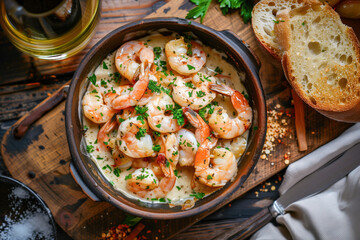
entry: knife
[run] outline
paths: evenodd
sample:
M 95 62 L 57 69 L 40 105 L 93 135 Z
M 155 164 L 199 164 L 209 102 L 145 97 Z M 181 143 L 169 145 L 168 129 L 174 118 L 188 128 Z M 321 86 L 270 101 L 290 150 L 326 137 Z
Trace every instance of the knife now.
M 360 165 L 360 142 L 348 150 L 334 158 L 314 172 L 305 177 L 293 186 L 286 192 L 269 206 L 243 223 L 238 227 L 230 230 L 215 237 L 214 239 L 220 240 L 231 239 L 244 239 L 250 236 L 266 224 L 279 215 L 284 215 L 286 212 L 286 208 L 292 203 L 304 198 L 309 197 L 324 190 L 345 176 L 355 168 Z

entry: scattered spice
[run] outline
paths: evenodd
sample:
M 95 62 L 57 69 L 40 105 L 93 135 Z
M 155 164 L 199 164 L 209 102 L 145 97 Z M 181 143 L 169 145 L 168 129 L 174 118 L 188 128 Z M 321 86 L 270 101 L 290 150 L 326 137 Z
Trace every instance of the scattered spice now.
M 268 118 L 267 119 L 267 130 L 266 137 L 262 152 L 260 158 L 264 160 L 269 160 L 269 156 L 272 156 L 272 152 L 274 152 L 277 145 L 282 143 L 284 138 L 288 136 L 291 137 L 290 133 L 289 122 L 289 117 L 291 117 L 291 114 L 282 110 L 282 106 L 280 104 L 276 104 L 275 109 L 268 110 L 267 113 Z M 290 155 L 290 153 L 287 154 Z
M 143 240 L 148 239 L 148 238 L 142 235 L 139 236 L 140 232 L 145 228 L 145 225 L 138 222 L 142 219 L 141 218 L 128 215 L 127 216 L 124 222 L 116 227 L 115 226 L 109 229 L 107 232 L 103 233 L 100 239 L 105 240 Z M 150 229 L 145 233 L 151 233 Z M 136 226 L 132 229 L 130 228 L 134 226 Z

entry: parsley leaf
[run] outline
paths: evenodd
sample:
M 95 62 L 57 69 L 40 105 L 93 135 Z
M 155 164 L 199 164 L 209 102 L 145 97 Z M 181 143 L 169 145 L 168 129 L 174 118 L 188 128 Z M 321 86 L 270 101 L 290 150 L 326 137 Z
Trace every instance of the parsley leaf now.
M 173 118 L 174 119 L 176 119 L 179 125 L 182 126 L 183 126 L 185 122 L 183 114 L 183 111 L 181 107 L 177 104 L 175 104 L 176 106 L 174 110 L 172 110 Z
M 160 85 L 157 85 L 157 82 L 152 80 L 150 80 L 148 86 L 148 87 L 151 91 L 152 92 L 160 93 L 161 92 L 161 88 Z
M 96 76 L 97 75 L 93 74 L 92 75 L 88 77 L 88 78 L 92 84 L 96 86 Z
M 198 96 L 200 98 L 205 96 L 207 94 L 205 92 L 201 91 L 196 91 L 197 98 Z
M 92 145 L 87 145 L 86 148 L 87 152 L 90 153 L 94 152 L 94 146 Z
M 155 145 L 152 147 L 153 151 L 158 152 L 160 151 L 161 147 L 160 145 Z
M 118 168 L 115 168 L 113 172 L 116 177 L 119 177 L 121 172 L 122 171 Z
M 188 70 L 192 70 L 196 68 L 195 67 L 191 65 L 187 64 Z
M 140 138 L 145 136 L 146 130 L 145 128 L 140 127 L 138 132 L 135 134 L 137 135 L 135 135 L 138 140 L 140 140 Z
M 247 23 L 251 18 L 251 14 L 253 6 L 252 1 L 250 0 L 218 0 L 223 15 L 226 15 L 229 11 L 231 9 L 236 10 L 234 9 L 239 9 L 240 11 L 240 15 L 243 19 L 244 23 Z M 194 8 L 189 11 L 186 17 L 188 19 L 195 18 L 193 19 L 200 17 L 200 22 L 202 23 L 211 2 L 211 0 L 189 0 L 198 6 Z
M 104 60 L 103 63 L 103 69 L 108 69 L 108 67 L 106 63 L 105 62 Z
M 162 51 L 161 47 L 154 47 L 153 50 L 155 57 L 156 58 L 160 58 L 161 53 Z
M 134 226 L 139 222 L 143 219 L 142 218 L 129 215 L 126 215 L 126 217 L 123 223 L 121 224 L 125 224 L 129 226 L 130 227 Z
M 141 118 L 147 118 L 149 116 L 147 112 L 148 111 L 148 107 L 146 106 L 142 107 L 138 105 L 135 107 L 136 114 L 140 114 L 139 115 L 143 117 Z
M 196 18 L 200 17 L 200 22 L 202 23 L 206 13 L 210 5 L 211 1 L 212 0 L 189 0 L 193 3 L 197 5 L 198 6 L 190 10 L 186 16 L 186 19 L 190 19 L 192 18 L 196 19 Z
M 194 197 L 198 199 L 202 199 L 205 195 L 205 193 L 199 192 L 198 193 L 194 192 L 192 192 L 194 193 L 189 195 L 192 197 Z

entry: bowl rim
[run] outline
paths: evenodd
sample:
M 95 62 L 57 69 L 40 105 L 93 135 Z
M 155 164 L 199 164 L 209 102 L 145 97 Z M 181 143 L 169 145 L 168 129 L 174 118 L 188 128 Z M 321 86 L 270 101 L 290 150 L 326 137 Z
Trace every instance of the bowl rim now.
M 72 104 L 78 105 L 78 102 L 74 103 L 73 100 L 77 84 L 82 81 L 80 78 L 81 74 L 85 69 L 86 63 L 91 60 L 97 49 L 105 44 L 110 39 L 116 35 L 129 28 L 142 24 L 145 30 L 147 25 L 156 23 L 169 24 L 192 25 L 198 30 L 205 32 L 209 35 L 211 35 L 224 42 L 224 39 L 229 40 L 229 37 L 225 36 L 224 31 L 217 31 L 211 28 L 196 22 L 192 22 L 186 19 L 173 17 L 171 18 L 153 18 L 145 19 L 129 23 L 114 30 L 98 41 L 83 58 L 74 74 L 70 87 L 66 103 L 66 131 L 70 151 L 74 165 L 85 183 L 94 193 L 94 194 L 102 199 L 131 214 L 147 218 L 164 220 L 180 218 L 193 216 L 211 210 L 225 200 L 232 196 L 239 187 L 241 187 L 252 171 L 256 164 L 260 156 L 265 139 L 266 127 L 266 105 L 265 96 L 259 76 L 259 66 L 255 62 L 256 58 L 246 45 L 238 39 L 240 46 L 245 49 L 235 50 L 235 45 L 230 47 L 240 56 L 246 73 L 251 77 L 252 86 L 256 89 L 259 105 L 257 109 L 259 117 L 258 128 L 253 141 L 257 142 L 257 146 L 252 154 L 251 166 L 243 170 L 243 174 L 235 179 L 230 186 L 223 190 L 222 194 L 210 201 L 200 205 L 187 210 L 181 210 L 177 212 L 152 212 L 134 208 L 125 203 L 118 200 L 110 195 L 97 184 L 95 180 L 91 177 L 81 159 L 79 151 L 77 150 L 73 128 L 75 123 L 72 120 Z M 239 54 L 240 50 L 244 54 Z M 248 149 L 250 144 L 246 145 Z M 247 54 L 243 52 L 247 50 Z M 238 168 L 238 176 L 239 174 L 239 166 Z M 226 44 L 231 45 L 231 42 Z

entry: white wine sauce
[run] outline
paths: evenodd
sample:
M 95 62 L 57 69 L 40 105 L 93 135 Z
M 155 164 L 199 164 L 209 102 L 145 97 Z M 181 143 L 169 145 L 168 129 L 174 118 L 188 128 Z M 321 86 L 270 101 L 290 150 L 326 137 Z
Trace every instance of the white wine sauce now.
M 171 206 L 182 205 L 184 210 L 192 207 L 197 199 L 205 197 L 210 194 L 219 189 L 219 188 L 208 187 L 199 183 L 195 182 L 195 188 L 192 188 L 192 184 L 194 172 L 194 167 L 180 167 L 178 164 L 175 171 L 176 179 L 176 183 L 172 190 L 163 198 L 159 199 L 155 198 L 141 198 L 127 189 L 126 185 L 128 176 L 133 173 L 136 169 L 130 166 L 122 169 L 115 167 L 115 163 L 110 151 L 101 151 L 97 139 L 98 132 L 101 126 L 92 122 L 84 116 L 83 119 L 83 126 L 86 131 L 84 135 L 88 152 L 95 163 L 106 178 L 113 186 L 117 190 L 129 197 L 138 199 L 145 202 L 160 203 L 168 204 Z M 246 90 L 242 83 L 245 81 L 245 74 L 236 70 L 231 64 L 227 62 L 225 54 L 221 53 L 210 47 L 203 45 L 203 49 L 207 55 L 206 65 L 199 71 L 217 77 L 217 81 L 223 83 L 240 92 L 246 95 Z M 119 75 L 116 70 L 114 60 L 115 52 L 108 55 L 96 69 L 94 73 L 98 82 L 104 83 L 101 87 L 102 91 L 108 92 L 120 85 L 129 84 L 129 81 Z M 158 33 L 155 33 L 139 39 L 144 41 L 153 48 L 158 47 L 162 49 L 160 56 L 154 63 L 161 65 L 159 61 L 167 61 L 164 49 L 166 43 L 175 38 L 175 34 L 168 36 L 164 36 Z M 242 136 L 229 140 L 219 139 L 218 145 L 229 148 L 239 160 L 246 148 L 247 142 L 248 130 Z M 229 112 L 235 115 L 235 111 L 230 101 L 230 98 L 217 94 L 215 101 Z M 118 133 L 114 132 L 110 135 L 110 139 L 115 139 Z M 165 83 L 170 79 L 163 79 L 164 85 L 169 83 Z

